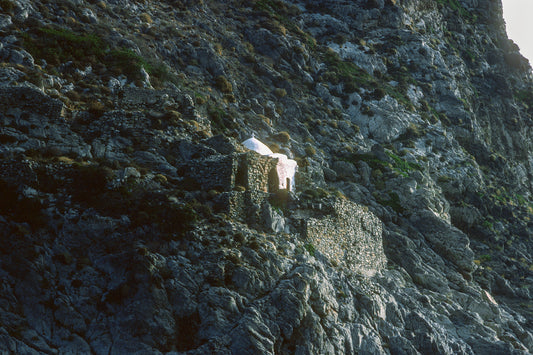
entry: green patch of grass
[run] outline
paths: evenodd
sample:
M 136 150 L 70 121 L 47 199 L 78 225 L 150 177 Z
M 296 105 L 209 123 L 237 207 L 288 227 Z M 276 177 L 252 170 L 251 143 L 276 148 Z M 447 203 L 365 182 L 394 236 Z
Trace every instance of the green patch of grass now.
M 286 2 L 279 0 L 260 0 L 258 1 L 253 1 L 253 8 L 256 10 L 263 11 L 282 25 L 286 30 L 299 37 L 302 42 L 306 44 L 307 48 L 311 50 L 315 50 L 317 45 L 316 39 L 306 32 L 303 31 L 291 18 L 291 16 L 299 15 L 300 11 L 295 5 L 290 5 Z
M 311 256 L 315 256 L 316 250 L 315 246 L 311 243 L 308 243 L 304 245 L 304 247 L 308 252 Z
M 441 6 L 446 6 L 450 8 L 457 13 L 463 18 L 472 21 L 476 21 L 478 17 L 470 12 L 460 4 L 458 0 L 438 0 L 435 2 Z
M 359 88 L 363 88 L 372 93 L 373 98 L 378 100 L 387 95 L 391 96 L 406 108 L 413 109 L 411 102 L 405 94 L 408 84 L 417 82 L 409 75 L 408 71 L 403 71 L 394 77 L 401 83 L 396 88 L 382 78 L 377 78 L 371 75 L 355 64 L 351 62 L 342 60 L 337 53 L 329 48 L 323 55 L 324 62 L 328 65 L 330 70 L 324 74 L 323 79 L 331 82 L 335 84 L 342 82 L 346 92 L 351 92 L 358 91 Z
M 422 168 L 419 164 L 415 163 L 409 162 L 394 154 L 388 152 L 387 155 L 393 160 L 394 164 L 393 163 L 393 168 L 400 172 L 403 176 L 408 176 L 409 173 L 415 170 L 422 170 Z
M 378 84 L 372 76 L 354 63 L 342 60 L 337 53 L 330 49 L 328 49 L 323 56 L 324 61 L 327 63 L 332 71 L 326 79 L 327 80 L 336 80 L 341 81 L 346 84 L 349 83 L 357 83 L 359 87 L 364 87 L 372 90 L 377 88 Z
M 309 189 L 305 190 L 302 192 L 302 196 L 307 198 L 310 199 L 322 199 L 327 197 L 331 194 L 330 193 L 322 188 L 318 187 L 320 188 L 313 189 Z
M 352 163 L 360 160 L 365 162 L 374 170 L 379 170 L 390 169 L 397 172 L 403 176 L 408 176 L 412 172 L 416 170 L 422 170 L 422 168 L 419 164 L 415 163 L 409 162 L 390 152 L 385 153 L 391 158 L 391 161 L 385 161 L 378 158 L 374 154 L 370 153 L 357 153 L 352 155 L 347 161 Z
M 81 69 L 88 65 L 104 64 L 109 71 L 115 75 L 124 74 L 131 80 L 142 80 L 140 72 L 142 67 L 159 82 L 172 81 L 169 69 L 162 63 L 145 59 L 131 50 L 123 48 L 111 49 L 109 44 L 101 38 L 93 34 L 82 34 L 60 27 L 42 27 L 22 34 L 23 46 L 35 59 L 44 59 L 52 67 L 48 70 L 54 71 L 60 64 L 72 61 L 75 67 Z
M 489 254 L 484 254 L 479 257 L 479 260 L 482 262 L 487 262 L 492 260 L 492 256 Z
M 103 56 L 107 48 L 103 40 L 93 34 L 83 35 L 75 33 L 67 29 L 51 27 L 43 27 L 28 33 L 22 33 L 24 47 L 36 58 L 44 59 L 50 64 L 56 66 L 69 60 L 84 62 L 93 61 Z

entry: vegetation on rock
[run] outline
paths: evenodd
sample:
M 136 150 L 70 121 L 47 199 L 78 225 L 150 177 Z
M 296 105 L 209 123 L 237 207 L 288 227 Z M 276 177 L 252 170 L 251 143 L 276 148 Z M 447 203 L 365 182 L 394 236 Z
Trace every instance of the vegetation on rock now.
M 0 0 L 0 235 L 3 241 L 0 250 L 0 353 L 233 353 L 237 354 L 356 353 L 524 354 L 533 352 L 533 193 L 531 155 L 533 148 L 533 98 L 531 68 L 506 35 L 499 1 L 439 0 L 435 2 L 365 0 L 141 1 Z M 279 176 L 263 162 L 253 171 L 243 168 L 246 151 L 240 143 L 254 134 L 274 150 L 297 160 L 296 191 L 279 190 Z M 262 172 L 261 187 L 253 187 L 249 177 Z

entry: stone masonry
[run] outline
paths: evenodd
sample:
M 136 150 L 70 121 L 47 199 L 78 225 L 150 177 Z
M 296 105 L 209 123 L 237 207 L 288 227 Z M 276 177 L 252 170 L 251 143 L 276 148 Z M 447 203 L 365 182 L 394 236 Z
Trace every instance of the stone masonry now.
M 0 111 L 5 113 L 9 109 L 19 108 L 19 109 L 41 115 L 53 120 L 59 119 L 64 115 L 65 107 L 62 101 L 51 98 L 39 90 L 35 88 L 23 86 L 14 87 L 10 86 L 0 87 Z
M 239 170 L 237 174 L 237 184 L 241 185 L 247 189 L 252 191 L 275 192 L 276 188 L 278 180 L 277 175 L 276 177 L 272 177 L 275 171 L 277 160 L 254 152 L 250 152 L 241 155 L 240 158 Z M 274 180 L 269 183 L 269 180 Z
M 249 191 L 276 192 L 277 176 L 272 176 L 275 172 L 277 159 L 272 158 L 258 154 L 254 152 L 247 152 L 249 153 L 226 155 L 216 155 L 200 160 L 196 160 L 188 166 L 188 175 L 196 180 L 203 190 L 215 189 L 221 191 L 233 191 L 238 185 Z
M 381 221 L 373 214 L 361 206 L 343 199 L 337 199 L 333 203 L 331 212 L 322 217 L 305 218 L 304 223 L 304 234 L 317 250 L 333 262 L 347 267 L 355 272 L 371 276 L 381 269 L 387 264 L 382 244 L 382 228 Z

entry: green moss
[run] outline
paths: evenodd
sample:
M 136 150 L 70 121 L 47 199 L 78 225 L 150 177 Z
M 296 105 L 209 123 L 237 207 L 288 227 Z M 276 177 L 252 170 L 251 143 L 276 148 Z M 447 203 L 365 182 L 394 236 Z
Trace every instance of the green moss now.
M 422 168 L 419 164 L 415 163 L 409 162 L 391 152 L 387 152 L 386 155 L 390 157 L 390 161 L 381 160 L 371 153 L 360 153 L 352 154 L 348 159 L 343 159 L 349 162 L 354 163 L 358 161 L 363 161 L 367 163 L 373 170 L 378 171 L 389 169 L 395 171 L 399 174 L 406 177 L 412 172 L 416 170 L 422 170 Z
M 479 260 L 482 262 L 487 262 L 492 260 L 492 256 L 489 254 L 484 254 L 479 257 Z
M 489 220 L 485 220 L 484 222 L 483 220 L 482 226 L 487 229 L 492 230 L 493 230 L 494 227 L 492 222 Z
M 359 161 L 363 161 L 369 165 L 373 170 L 379 170 L 387 167 L 391 167 L 390 163 L 387 162 L 379 159 L 373 154 L 369 153 L 357 153 L 352 155 L 349 159 L 345 159 L 349 162 L 353 163 Z

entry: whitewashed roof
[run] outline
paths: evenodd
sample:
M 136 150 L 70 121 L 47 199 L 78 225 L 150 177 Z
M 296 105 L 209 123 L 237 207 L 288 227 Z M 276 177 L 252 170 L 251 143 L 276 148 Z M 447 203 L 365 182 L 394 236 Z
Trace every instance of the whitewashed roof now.
M 259 140 L 252 136 L 252 138 L 248 139 L 241 143 L 245 146 L 245 147 L 258 153 L 262 155 L 270 155 L 274 153 L 263 143 L 259 141 Z

